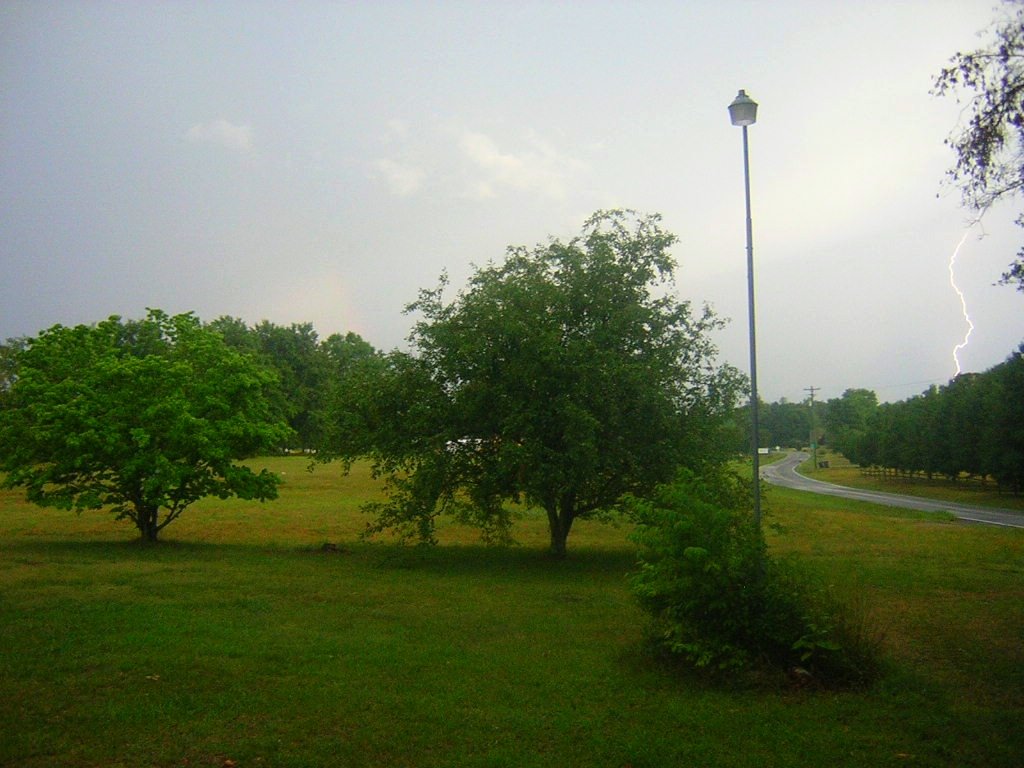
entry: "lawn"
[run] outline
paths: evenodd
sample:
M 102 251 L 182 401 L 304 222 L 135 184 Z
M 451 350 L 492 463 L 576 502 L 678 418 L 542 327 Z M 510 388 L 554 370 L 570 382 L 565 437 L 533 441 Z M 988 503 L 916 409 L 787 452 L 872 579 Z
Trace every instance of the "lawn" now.
M 0 494 L 0 766 L 700 766 L 1019 766 L 1024 740 L 1024 532 L 899 516 L 887 509 L 771 488 L 766 507 L 771 551 L 800 558 L 859 606 L 884 638 L 887 674 L 868 691 L 829 692 L 772 685 L 714 686 L 665 668 L 643 650 L 643 619 L 625 584 L 635 556 L 625 527 L 583 523 L 573 530 L 566 561 L 547 558 L 543 516 L 525 512 L 516 529 L 518 547 L 487 549 L 457 525 L 441 528 L 442 546 L 431 549 L 359 542 L 360 503 L 378 493 L 364 466 L 345 478 L 332 466 L 307 473 L 303 459 L 265 461 L 285 478 L 280 500 L 263 505 L 234 501 L 203 501 L 164 531 L 165 542 L 153 548 L 137 544 L 131 526 L 100 513 L 82 515 L 30 507 L 11 491 Z
M 837 452 L 818 448 L 818 460 L 827 462 L 829 467 L 815 467 L 811 459 L 802 463 L 798 471 L 812 478 L 853 488 L 931 498 L 946 501 L 1024 511 L 1024 495 L 1000 491 L 994 481 L 963 477 L 954 481 L 941 477 L 883 475 L 879 472 L 866 472 Z

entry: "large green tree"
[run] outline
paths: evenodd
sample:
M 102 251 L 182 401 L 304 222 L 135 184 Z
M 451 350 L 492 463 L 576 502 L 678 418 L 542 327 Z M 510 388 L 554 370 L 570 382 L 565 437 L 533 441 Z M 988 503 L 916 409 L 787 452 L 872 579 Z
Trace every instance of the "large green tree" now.
M 707 307 L 698 312 L 672 296 L 673 261 L 668 251 L 677 239 L 661 228 L 658 217 L 615 211 L 595 213 L 575 240 L 509 249 L 504 262 L 477 269 L 466 288 L 451 301 L 444 299 L 445 283 L 426 291 L 407 309 L 421 315 L 410 337 L 414 351 L 364 361 L 338 392 L 330 454 L 350 459 L 368 453 L 392 484 L 390 500 L 376 507 L 378 518 L 371 530 L 393 530 L 431 540 L 437 515 L 449 512 L 481 526 L 487 535 L 497 538 L 507 536 L 511 518 L 503 502 L 520 500 L 546 511 L 552 552 L 562 556 L 574 521 L 612 511 L 625 493 L 644 496 L 684 464 L 695 468 L 722 460 L 725 448 L 717 431 L 732 408 L 742 381 L 735 369 L 716 366 L 708 332 L 720 324 Z
M 981 215 L 997 200 L 1017 197 L 1024 189 L 1024 2 L 1020 0 L 1005 0 L 1002 14 L 991 27 L 986 44 L 977 50 L 957 53 L 935 79 L 935 94 L 967 92 L 964 120 L 946 142 L 956 152 L 957 162 L 949 172 L 950 180 L 961 189 L 963 202 Z M 1015 285 L 1024 292 L 1024 248 L 1002 276 L 1002 282 Z M 1024 226 L 1024 213 L 1017 218 L 1018 225 Z
M 30 502 L 77 510 L 111 508 L 119 519 L 130 518 L 146 541 L 157 541 L 158 533 L 197 500 L 209 496 L 266 500 L 276 497 L 277 478 L 265 470 L 257 473 L 235 462 L 281 443 L 290 435 L 287 425 L 273 417 L 267 396 L 277 384 L 275 374 L 250 356 L 228 347 L 220 334 L 206 328 L 191 314 L 172 316 L 152 309 L 145 320 L 124 322 L 116 316 L 92 326 L 56 326 L 29 340 L 17 358 L 16 377 L 0 416 L 0 470 L 6 472 L 5 486 L 25 488 Z

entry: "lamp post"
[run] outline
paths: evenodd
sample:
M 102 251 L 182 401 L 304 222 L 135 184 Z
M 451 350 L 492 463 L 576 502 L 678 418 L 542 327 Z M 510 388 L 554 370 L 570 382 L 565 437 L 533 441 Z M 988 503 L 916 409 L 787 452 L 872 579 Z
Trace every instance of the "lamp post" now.
M 760 531 L 761 517 L 759 463 L 759 411 L 757 384 L 753 254 L 748 142 L 747 127 L 755 123 L 758 105 L 741 89 L 728 108 L 732 124 L 742 128 L 746 215 L 746 236 L 750 367 L 750 396 L 751 408 L 754 518 L 755 525 Z

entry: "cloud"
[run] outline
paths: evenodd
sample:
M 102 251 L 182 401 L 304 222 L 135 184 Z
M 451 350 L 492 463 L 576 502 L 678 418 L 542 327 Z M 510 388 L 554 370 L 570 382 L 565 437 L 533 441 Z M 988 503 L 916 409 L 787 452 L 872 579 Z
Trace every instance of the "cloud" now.
M 493 197 L 501 187 L 538 193 L 547 197 L 563 199 L 567 193 L 569 173 L 580 166 L 578 162 L 557 152 L 554 148 L 534 135 L 529 136 L 530 148 L 518 153 L 503 151 L 491 137 L 476 131 L 464 130 L 459 140 L 459 145 L 464 157 L 468 159 L 480 177 L 470 185 L 475 195 L 481 197 Z
M 193 125 L 186 133 L 186 139 L 191 142 L 218 145 L 236 151 L 244 153 L 250 152 L 253 146 L 251 126 L 236 125 L 222 118 L 218 118 L 209 122 Z
M 392 119 L 387 122 L 386 126 L 387 130 L 385 134 L 385 139 L 406 139 L 409 135 L 409 127 L 405 120 L 398 119 Z
M 376 161 L 373 166 L 379 177 L 383 179 L 393 194 L 401 197 L 405 197 L 415 194 L 421 186 L 426 174 L 422 169 L 385 158 Z

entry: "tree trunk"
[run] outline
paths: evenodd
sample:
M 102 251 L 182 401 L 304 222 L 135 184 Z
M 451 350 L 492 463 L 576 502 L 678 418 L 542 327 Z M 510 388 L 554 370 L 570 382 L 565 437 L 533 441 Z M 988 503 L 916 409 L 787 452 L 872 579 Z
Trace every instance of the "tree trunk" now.
M 156 543 L 159 531 L 158 520 L 158 508 L 148 506 L 142 508 L 136 507 L 136 523 L 143 541 L 149 543 Z
M 567 540 L 574 518 L 574 511 L 564 500 L 560 509 L 556 504 L 546 507 L 549 521 L 550 539 L 550 553 L 557 558 L 565 558 L 567 549 Z

